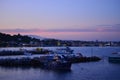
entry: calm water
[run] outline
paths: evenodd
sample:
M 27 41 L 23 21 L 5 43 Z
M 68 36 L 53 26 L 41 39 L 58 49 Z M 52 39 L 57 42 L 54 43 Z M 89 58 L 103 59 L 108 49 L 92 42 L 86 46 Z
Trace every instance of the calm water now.
M 120 47 L 91 47 L 93 48 L 89 47 L 81 47 L 83 48 L 77 47 L 73 47 L 71 48 L 75 50 L 75 52 L 80 52 L 87 56 L 94 55 L 100 56 L 102 59 L 101 61 L 97 62 L 91 62 L 83 63 L 73 64 L 70 71 L 59 71 L 47 70 L 39 68 L 12 68 L 0 67 L 0 80 L 120 80 L 120 64 L 116 64 L 110 63 L 107 61 L 107 57 L 110 53 L 115 52 L 120 52 Z M 48 48 L 51 49 L 55 49 L 53 48 Z

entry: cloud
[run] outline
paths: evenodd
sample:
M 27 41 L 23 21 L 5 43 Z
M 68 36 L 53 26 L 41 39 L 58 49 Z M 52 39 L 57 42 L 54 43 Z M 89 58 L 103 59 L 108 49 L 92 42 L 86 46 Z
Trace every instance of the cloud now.
M 38 32 L 95 32 L 97 30 L 93 29 L 47 29 L 43 30 L 39 29 L 1 29 L 0 32 L 10 32 L 21 33 L 25 33 Z
M 98 29 L 97 27 L 98 32 L 100 30 L 106 32 L 104 31 L 109 32 L 120 32 L 120 24 L 115 24 L 113 25 L 97 25 Z
M 95 26 L 104 27 L 120 27 L 120 24 L 115 24 L 111 25 L 97 25 Z
M 27 33 L 31 32 L 40 31 L 39 29 L 0 29 L 0 32 L 9 32 L 20 33 L 24 33 L 29 32 Z
M 90 27 L 82 29 L 0 29 L 0 32 L 4 32 L 17 33 L 25 33 L 38 32 L 120 32 L 120 24 L 117 24 L 113 25 L 97 25 L 97 26 L 93 28 L 94 27 L 90 28 Z

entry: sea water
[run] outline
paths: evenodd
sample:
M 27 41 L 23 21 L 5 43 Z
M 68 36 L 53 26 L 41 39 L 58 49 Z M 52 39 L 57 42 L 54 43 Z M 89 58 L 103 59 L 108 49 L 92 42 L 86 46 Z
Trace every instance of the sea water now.
M 71 70 L 67 71 L 62 71 L 48 70 L 40 68 L 25 68 L 17 67 L 19 68 L 11 67 L 4 67 L 0 66 L 0 80 L 120 80 L 120 64 L 109 63 L 107 57 L 113 52 L 120 52 L 120 47 L 72 47 L 70 48 L 74 50 L 74 53 L 81 53 L 85 56 L 98 56 L 102 58 L 103 59 L 97 62 L 90 62 L 80 63 L 72 64 Z M 44 47 L 44 48 L 52 50 L 54 50 L 60 47 Z M 20 48 L 1 48 L 0 50 L 6 49 L 7 50 L 9 49 L 16 50 Z M 30 47 L 32 48 L 25 48 L 28 49 L 35 49 L 35 46 L 34 48 Z

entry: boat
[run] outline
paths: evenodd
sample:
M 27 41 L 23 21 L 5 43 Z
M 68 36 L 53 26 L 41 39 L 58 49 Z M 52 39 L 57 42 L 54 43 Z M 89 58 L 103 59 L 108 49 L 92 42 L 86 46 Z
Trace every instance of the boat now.
M 25 50 L 24 55 L 29 56 L 33 55 L 32 54 L 32 53 L 26 51 Z
M 65 58 L 67 59 L 76 58 L 80 58 L 84 56 L 80 53 L 74 53 L 74 49 L 73 51 L 70 47 L 66 47 L 64 48 L 60 48 L 56 49 L 56 51 L 55 52 L 60 55 L 61 55 Z
M 25 49 L 21 48 L 20 47 L 20 51 L 24 53 L 23 54 L 27 56 L 31 56 L 32 54 L 32 53 Z
M 112 53 L 108 58 L 109 62 L 116 63 L 120 63 L 120 52 L 114 52 L 116 53 Z
M 73 50 L 71 48 L 67 47 L 63 48 L 57 48 L 55 52 L 57 52 L 59 54 L 73 54 Z
M 62 70 L 70 70 L 71 68 L 71 64 L 72 66 L 71 62 L 67 61 L 61 56 L 57 54 L 53 56 L 49 55 L 45 56 L 43 56 L 40 58 L 40 62 L 41 62 L 43 68 L 49 69 Z

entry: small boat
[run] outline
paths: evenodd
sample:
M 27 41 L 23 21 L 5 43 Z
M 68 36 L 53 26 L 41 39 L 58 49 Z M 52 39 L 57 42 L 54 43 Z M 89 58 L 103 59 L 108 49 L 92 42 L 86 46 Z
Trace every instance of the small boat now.
M 67 47 L 63 48 L 57 48 L 56 51 L 58 54 L 73 54 L 73 50 L 71 48 Z
M 22 51 L 24 55 L 29 56 L 33 55 L 32 54 L 32 53 L 25 49 L 20 48 L 20 51 Z
M 116 63 L 120 63 L 120 52 L 115 52 L 117 53 L 112 53 L 108 58 L 109 62 Z
M 33 53 L 27 52 L 25 50 L 24 55 L 29 56 L 33 55 L 31 54 Z
M 74 50 L 70 49 L 72 48 L 66 47 L 64 48 L 60 48 L 56 49 L 56 51 L 55 52 L 60 55 L 61 55 L 65 58 L 69 59 L 74 58 L 79 58 L 84 56 L 80 53 L 74 53 Z
M 48 56 L 50 55 L 46 56 L 42 56 L 40 59 L 41 64 L 42 62 L 42 67 L 45 68 L 50 69 L 63 70 L 70 70 L 71 68 L 71 62 L 64 60 L 64 58 L 60 56 L 57 54 L 53 56 Z

